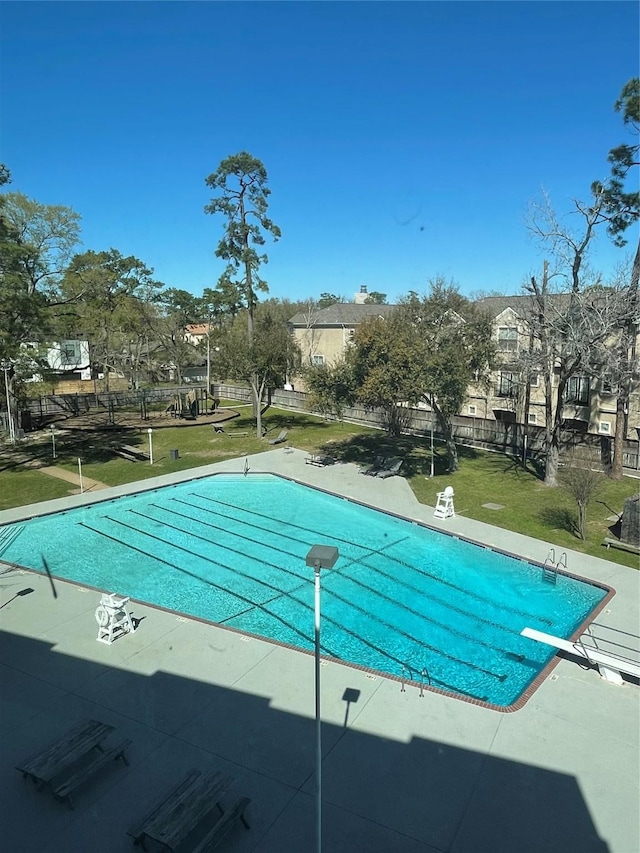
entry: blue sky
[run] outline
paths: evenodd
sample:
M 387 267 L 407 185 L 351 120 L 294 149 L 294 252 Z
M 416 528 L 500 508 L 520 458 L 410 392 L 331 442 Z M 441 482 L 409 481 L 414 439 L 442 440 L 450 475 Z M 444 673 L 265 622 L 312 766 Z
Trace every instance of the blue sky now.
M 270 260 L 263 272 L 274 297 L 300 299 L 331 292 L 351 297 L 363 284 L 394 299 L 410 290 L 425 292 L 428 279 L 439 274 L 457 281 L 463 293 L 483 291 L 517 293 L 523 280 L 540 266 L 544 253 L 526 232 L 527 203 L 546 188 L 560 214 L 569 210 L 571 198 L 586 198 L 591 181 L 608 176 L 607 152 L 629 137 L 613 105 L 627 79 L 638 74 L 638 5 L 634 2 L 447 2 L 4 2 L 1 15 L 2 159 L 12 171 L 13 188 L 45 203 L 69 205 L 82 215 L 83 249 L 114 249 L 143 259 L 167 285 L 198 293 L 217 282 L 224 265 L 213 255 L 222 231 L 222 219 L 202 212 L 211 196 L 203 181 L 226 156 L 245 149 L 264 162 L 271 187 L 270 216 L 282 229 L 282 240 L 266 247 Z M 608 275 L 625 252 L 613 248 L 602 233 L 592 263 Z

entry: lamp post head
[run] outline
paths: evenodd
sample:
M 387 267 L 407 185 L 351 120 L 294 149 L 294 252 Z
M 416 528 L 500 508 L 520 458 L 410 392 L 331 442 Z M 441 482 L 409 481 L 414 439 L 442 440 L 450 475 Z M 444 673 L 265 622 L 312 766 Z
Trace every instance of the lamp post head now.
M 332 546 L 320 545 L 313 545 L 306 557 L 306 565 L 314 568 L 318 571 L 322 568 L 332 569 L 340 555 L 338 549 Z
M 148 430 L 147 430 L 149 435 L 151 435 L 153 431 L 153 429 L 152 428 L 148 428 Z

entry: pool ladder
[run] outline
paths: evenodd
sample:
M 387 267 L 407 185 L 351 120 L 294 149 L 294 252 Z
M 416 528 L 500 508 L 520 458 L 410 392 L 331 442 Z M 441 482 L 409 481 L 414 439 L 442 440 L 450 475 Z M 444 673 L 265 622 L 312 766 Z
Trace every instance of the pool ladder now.
M 406 692 L 405 687 L 407 681 L 414 681 L 412 668 L 406 664 L 402 664 L 402 671 L 401 692 Z M 420 690 L 419 697 L 423 697 L 425 680 L 426 678 L 428 684 L 431 685 L 431 679 L 428 670 L 424 666 L 420 672 Z
M 562 552 L 559 559 L 556 562 L 555 553 L 555 549 L 551 547 L 543 565 L 543 579 L 551 583 L 556 584 L 558 571 L 567 569 L 567 557 L 566 552 Z

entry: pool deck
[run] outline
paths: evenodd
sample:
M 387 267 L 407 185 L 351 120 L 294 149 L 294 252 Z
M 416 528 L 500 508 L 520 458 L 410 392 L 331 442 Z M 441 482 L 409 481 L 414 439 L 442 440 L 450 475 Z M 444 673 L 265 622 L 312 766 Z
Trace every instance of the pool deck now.
M 56 580 L 53 587 L 45 576 L 13 570 L 0 575 L 0 737 L 0 836 L 6 853 L 124 851 L 135 849 L 126 833 L 189 768 L 219 769 L 236 777 L 238 792 L 251 798 L 248 830 L 238 824 L 217 850 L 239 853 L 307 853 L 315 850 L 315 781 L 314 664 L 312 656 L 143 605 L 131 606 L 139 628 L 109 646 L 96 642 L 97 592 Z M 602 680 L 596 671 L 564 656 L 522 710 L 506 714 L 410 686 L 330 661 L 322 664 L 323 774 L 323 851 L 334 853 L 637 853 L 640 849 L 640 687 L 630 681 L 620 688 Z M 465 518 L 433 519 L 433 509 L 417 503 L 407 483 L 399 476 L 382 481 L 362 476 L 353 464 L 318 468 L 304 463 L 305 453 L 287 448 L 248 457 L 249 471 L 271 471 L 542 563 L 549 544 Z M 20 760 L 85 716 L 115 725 L 120 736 L 130 738 L 129 765 L 108 766 L 77 798 L 75 811 L 38 791 L 13 768 Z M 640 633 L 640 572 L 568 550 L 568 571 L 613 586 L 617 592 L 597 621 L 636 636 Z M 128 486 L 0 513 L 0 523 L 140 489 L 194 477 L 194 470 Z M 197 474 L 244 470 L 245 457 L 198 469 Z M 456 495 L 456 509 L 463 510 L 464 496 Z M 35 593 L 13 597 L 27 586 Z

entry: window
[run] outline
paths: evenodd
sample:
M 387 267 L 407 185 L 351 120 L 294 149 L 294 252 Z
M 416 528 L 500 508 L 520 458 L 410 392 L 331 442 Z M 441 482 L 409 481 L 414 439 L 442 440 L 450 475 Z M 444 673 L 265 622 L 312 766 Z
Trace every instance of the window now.
M 537 422 L 537 415 L 534 413 L 529 413 L 528 416 L 528 423 L 531 424 L 536 424 Z
M 599 424 L 599 433 L 602 434 L 610 434 L 611 432 L 611 426 L 610 422 L 602 421 Z
M 517 390 L 518 374 L 511 372 L 501 372 L 497 393 L 501 397 L 515 397 L 517 394 Z
M 477 414 L 477 409 L 476 405 L 469 405 L 468 410 L 469 408 L 469 415 L 474 416 Z
M 80 341 L 65 341 L 60 344 L 61 354 L 61 363 L 64 365 L 75 365 L 79 363 L 81 354 L 80 351 Z
M 573 403 L 579 405 L 587 405 L 589 401 L 590 384 L 588 376 L 573 376 L 568 380 L 565 391 L 564 400 L 565 403 Z
M 530 375 L 529 382 L 530 386 L 534 387 L 538 387 L 539 385 L 539 373 L 535 373 Z
M 317 366 L 320 365 L 324 365 L 325 361 L 324 355 L 321 355 L 317 354 L 312 356 L 312 364 Z
M 498 332 L 498 350 L 502 352 L 516 352 L 518 347 L 518 331 L 517 327 L 499 327 Z

